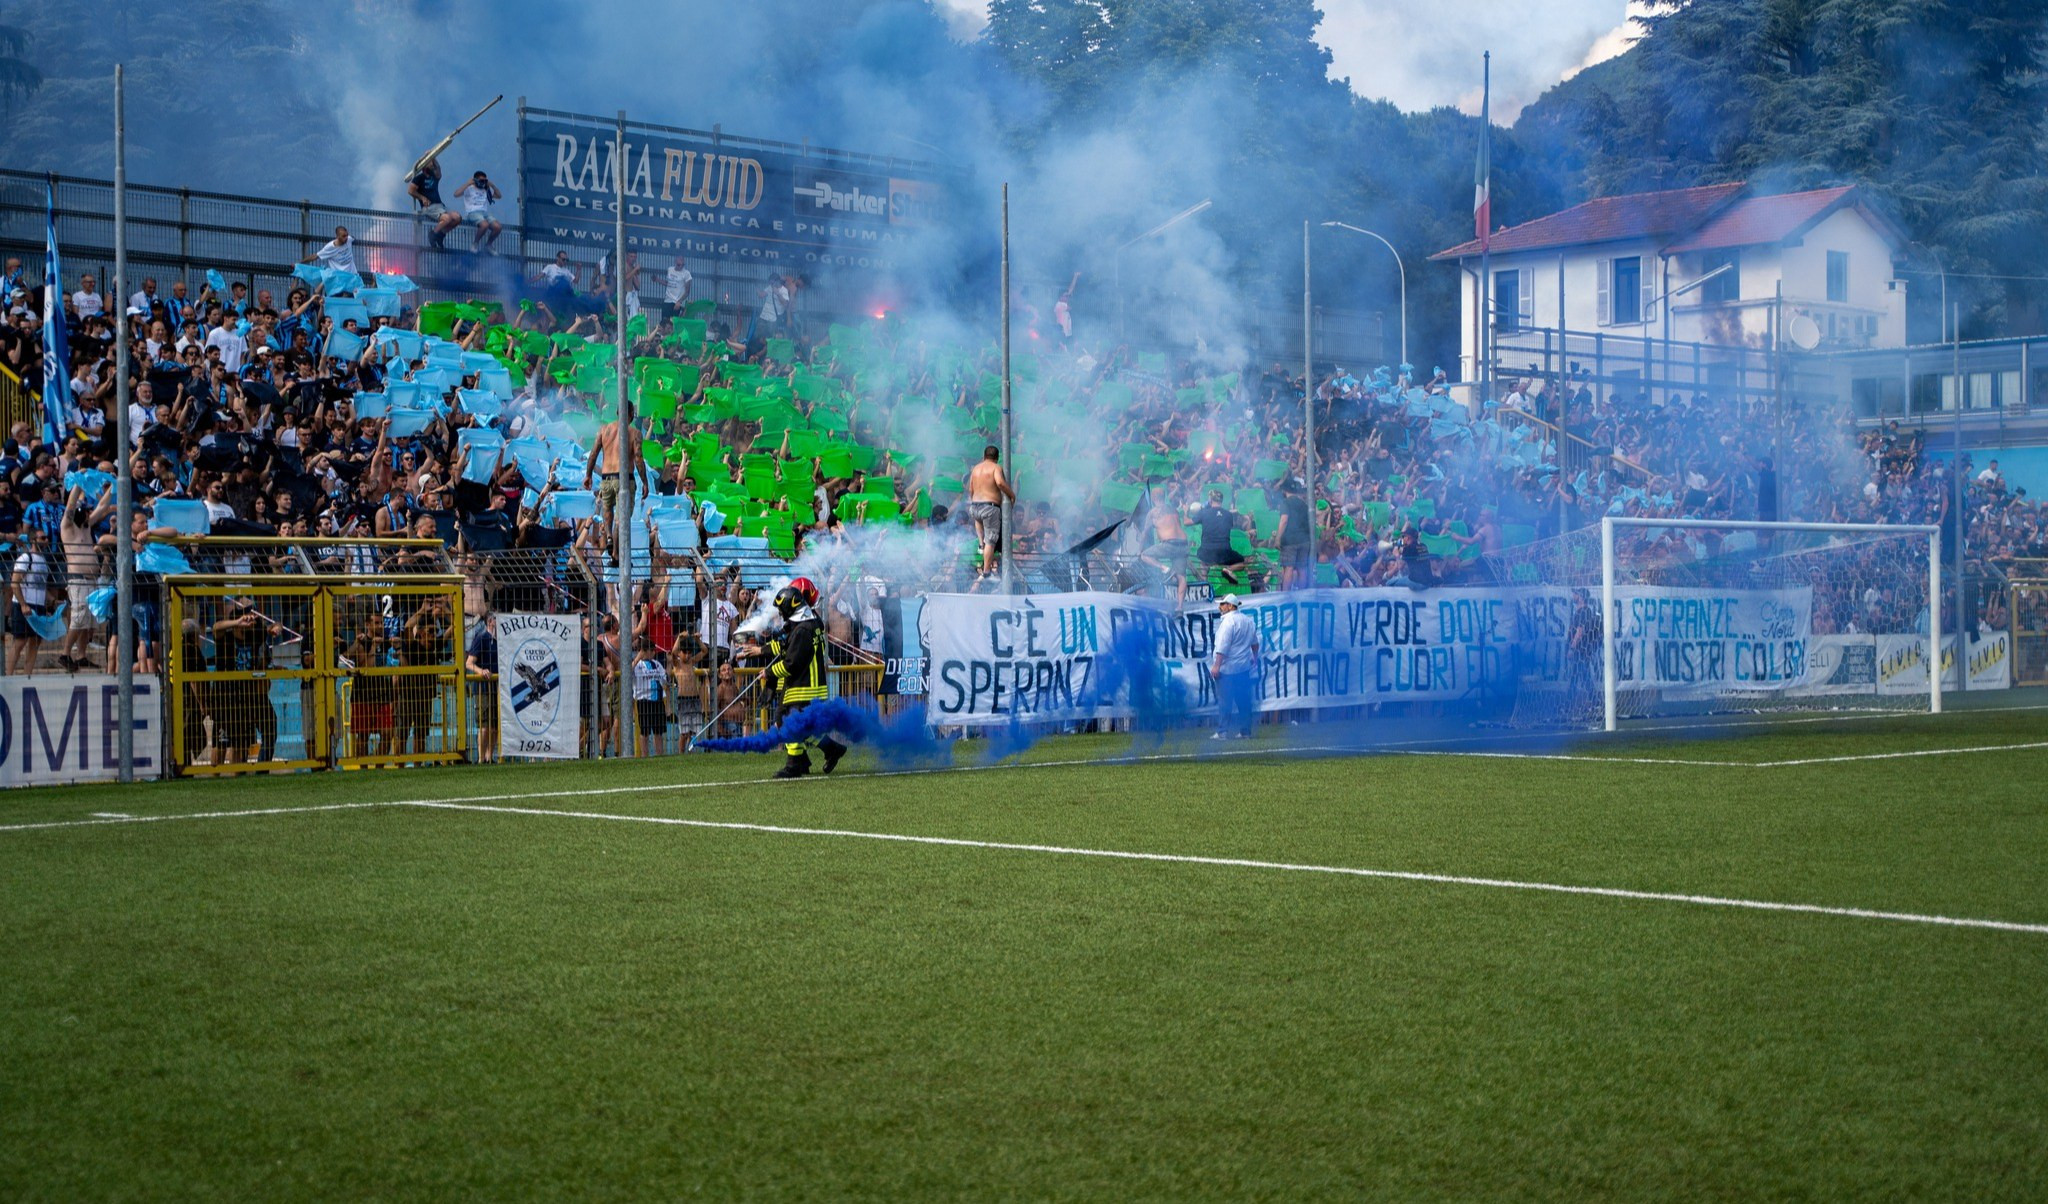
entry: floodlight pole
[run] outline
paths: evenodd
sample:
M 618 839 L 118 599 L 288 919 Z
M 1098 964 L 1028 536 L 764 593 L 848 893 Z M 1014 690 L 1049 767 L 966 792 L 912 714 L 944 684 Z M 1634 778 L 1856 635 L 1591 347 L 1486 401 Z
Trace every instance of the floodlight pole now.
M 1386 238 L 1372 231 L 1340 221 L 1325 221 L 1321 225 L 1347 230 L 1376 239 L 1393 254 L 1399 272 L 1401 317 L 1400 364 L 1408 364 L 1408 311 L 1406 293 L 1405 264 L 1397 248 Z
M 1011 326 L 1011 281 L 1008 182 L 1001 188 L 1001 355 L 1002 363 L 1001 392 L 1000 456 L 1004 473 L 1010 477 L 1013 491 L 1016 467 L 1011 461 L 1012 429 Z M 999 495 L 1000 526 L 996 542 L 1000 559 L 1000 588 L 1007 597 L 1013 590 L 1013 502 L 1008 491 Z
M 116 341 L 116 391 L 115 420 L 117 509 L 115 525 L 116 597 L 115 647 L 118 667 L 117 724 L 118 781 L 126 783 L 134 781 L 134 702 L 133 579 L 134 563 L 133 530 L 133 457 L 129 416 L 130 366 L 126 293 L 125 96 L 123 65 L 116 64 L 114 76 L 114 294 L 122 316 Z
M 626 183 L 625 110 L 618 110 L 614 159 L 615 236 L 613 270 L 616 335 L 615 356 L 618 489 L 614 502 L 615 556 L 618 574 L 615 614 L 619 627 L 616 653 L 618 678 L 617 725 L 618 755 L 622 758 L 633 756 L 634 732 L 632 630 L 633 626 L 632 535 L 636 450 L 626 369 L 625 244 Z
M 1311 249 L 1310 222 L 1303 220 L 1303 327 L 1304 401 L 1304 482 L 1308 515 L 1308 535 L 1311 553 L 1311 575 L 1308 587 L 1316 584 L 1319 544 L 1317 537 L 1316 489 L 1316 437 L 1313 407 L 1312 348 Z

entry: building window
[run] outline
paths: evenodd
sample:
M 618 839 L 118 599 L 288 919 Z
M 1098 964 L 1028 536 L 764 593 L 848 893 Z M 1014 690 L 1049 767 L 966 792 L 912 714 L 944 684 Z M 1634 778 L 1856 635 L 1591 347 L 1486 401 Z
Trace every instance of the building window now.
M 1531 292 L 1526 286 L 1525 273 L 1519 270 L 1501 270 L 1494 273 L 1493 306 L 1496 328 L 1501 333 L 1516 333 L 1526 328 L 1531 320 Z
M 1826 262 L 1826 278 L 1827 300 L 1831 302 L 1846 303 L 1849 298 L 1849 256 L 1847 252 L 1835 251 L 1828 251 Z
M 1599 302 L 1599 318 L 1603 325 L 1630 325 L 1644 322 L 1648 299 L 1640 256 L 1627 256 L 1605 261 L 1600 277 Z
M 1736 249 L 1703 254 L 1701 266 L 1703 277 L 1725 266 L 1727 270 L 1707 281 L 1700 289 L 1701 303 L 1710 305 L 1728 304 L 1738 301 L 1741 295 L 1739 253 Z

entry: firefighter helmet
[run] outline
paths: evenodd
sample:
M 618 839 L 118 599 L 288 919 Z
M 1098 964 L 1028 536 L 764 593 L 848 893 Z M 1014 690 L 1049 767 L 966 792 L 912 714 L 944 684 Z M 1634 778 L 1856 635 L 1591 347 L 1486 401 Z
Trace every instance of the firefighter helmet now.
M 819 598 L 819 592 L 815 584 L 806 577 L 799 576 L 792 579 L 788 584 L 788 588 L 797 592 L 803 599 L 805 604 L 815 606 Z
M 793 618 L 795 614 L 807 604 L 802 594 L 793 586 L 786 586 L 777 592 L 773 600 L 774 609 L 786 620 Z

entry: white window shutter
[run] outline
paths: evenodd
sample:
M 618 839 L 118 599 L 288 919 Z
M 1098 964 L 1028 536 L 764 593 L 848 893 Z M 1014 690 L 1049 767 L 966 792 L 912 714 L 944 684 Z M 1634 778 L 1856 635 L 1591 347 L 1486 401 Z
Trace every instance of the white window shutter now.
M 1649 258 L 1642 259 L 1643 269 L 1639 273 L 1640 287 L 1640 300 L 1638 312 L 1642 321 L 1649 322 L 1653 319 L 1652 310 L 1656 296 L 1654 275 L 1649 269 Z
M 1610 288 L 1613 266 L 1613 260 L 1601 260 L 1596 262 L 1597 294 L 1597 324 L 1604 326 L 1612 323 Z
M 1518 270 L 1518 310 L 1522 323 L 1526 326 L 1533 323 L 1534 272 L 1527 270 Z

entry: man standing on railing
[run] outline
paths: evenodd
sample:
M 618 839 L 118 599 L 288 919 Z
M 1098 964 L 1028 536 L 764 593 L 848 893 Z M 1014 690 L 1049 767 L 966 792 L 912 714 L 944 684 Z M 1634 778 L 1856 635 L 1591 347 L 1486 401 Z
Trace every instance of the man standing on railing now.
M 998 558 L 1003 554 L 1005 533 L 1002 523 L 1002 501 L 1007 498 L 1014 503 L 1016 495 L 999 463 L 999 449 L 993 444 L 984 447 L 983 459 L 971 468 L 965 483 L 970 513 L 981 552 L 981 576 L 986 577 L 998 572 Z
M 828 695 L 826 642 L 816 607 L 817 593 L 807 580 L 799 577 L 779 591 L 772 602 L 786 626 L 769 641 L 768 650 L 774 658 L 766 671 L 781 692 L 777 725 L 786 724 L 813 703 L 823 701 Z M 772 776 L 781 780 L 807 775 L 812 768 L 803 739 L 785 742 L 786 764 Z M 824 757 L 823 772 L 829 775 L 848 749 L 823 734 L 815 739 Z

